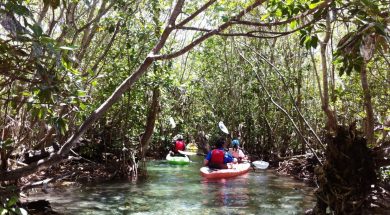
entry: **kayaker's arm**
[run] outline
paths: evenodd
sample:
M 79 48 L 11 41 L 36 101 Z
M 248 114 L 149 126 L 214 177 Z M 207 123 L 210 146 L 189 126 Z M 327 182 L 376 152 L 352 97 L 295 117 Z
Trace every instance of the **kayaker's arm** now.
M 211 158 L 211 151 L 209 152 L 208 153 L 204 160 L 204 166 L 208 166 L 209 164 L 209 162 Z

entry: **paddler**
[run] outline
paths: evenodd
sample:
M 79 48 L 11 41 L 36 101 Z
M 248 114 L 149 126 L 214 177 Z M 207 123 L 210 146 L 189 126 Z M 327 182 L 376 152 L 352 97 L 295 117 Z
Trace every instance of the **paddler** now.
M 244 154 L 239 145 L 239 141 L 237 137 L 234 137 L 231 143 L 232 147 L 233 148 L 229 148 L 229 152 L 232 156 L 238 160 L 238 163 L 241 163 L 248 160 L 248 157 Z
M 186 145 L 183 139 L 183 137 L 180 133 L 178 136 L 177 134 L 177 137 L 173 147 L 173 149 L 174 150 L 170 151 L 171 156 L 186 156 L 181 154 L 180 155 L 179 150 L 181 151 L 185 151 L 186 147 Z
M 237 161 L 229 153 L 225 151 L 226 146 L 226 142 L 224 138 L 220 137 L 216 142 L 216 148 L 210 151 L 209 152 L 206 157 L 204 161 L 204 165 L 214 169 L 228 169 L 228 163 L 236 163 Z

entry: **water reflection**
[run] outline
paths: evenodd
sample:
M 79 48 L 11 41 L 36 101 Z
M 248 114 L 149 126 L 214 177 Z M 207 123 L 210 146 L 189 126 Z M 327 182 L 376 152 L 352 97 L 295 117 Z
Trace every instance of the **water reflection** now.
M 249 175 L 247 174 L 231 179 L 205 179 L 201 180 L 202 188 L 202 194 L 209 197 L 203 201 L 203 205 L 207 207 L 220 206 L 218 207 L 225 206 L 241 208 L 245 208 L 248 207 L 250 198 L 249 197 L 248 179 Z

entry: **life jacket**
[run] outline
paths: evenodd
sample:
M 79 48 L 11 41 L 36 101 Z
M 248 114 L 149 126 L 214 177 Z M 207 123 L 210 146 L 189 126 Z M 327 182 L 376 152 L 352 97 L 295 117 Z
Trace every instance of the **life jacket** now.
M 178 153 L 178 150 L 184 151 L 185 149 L 185 145 L 183 141 L 177 140 L 175 143 L 175 152 Z
M 211 158 L 210 162 L 213 164 L 223 164 L 224 162 L 224 154 L 225 154 L 224 150 L 217 149 L 213 149 L 215 150 L 212 150 L 211 154 Z

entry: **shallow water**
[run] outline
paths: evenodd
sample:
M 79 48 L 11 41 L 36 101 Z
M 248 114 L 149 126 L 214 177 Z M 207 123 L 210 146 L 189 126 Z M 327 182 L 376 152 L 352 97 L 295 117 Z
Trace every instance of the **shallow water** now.
M 54 190 L 46 194 L 38 193 L 30 195 L 29 200 L 46 199 L 51 202 L 53 210 L 65 214 L 187 214 L 302 214 L 305 210 L 314 206 L 313 188 L 308 187 L 304 184 L 288 177 L 276 176 L 272 170 L 261 170 L 251 171 L 244 175 L 229 179 L 207 180 L 200 176 L 199 170 L 203 157 L 192 157 L 194 162 L 186 166 L 178 166 L 170 165 L 164 161 L 152 161 L 148 163 L 148 178 L 134 182 L 125 181 L 113 182 L 58 191 Z

